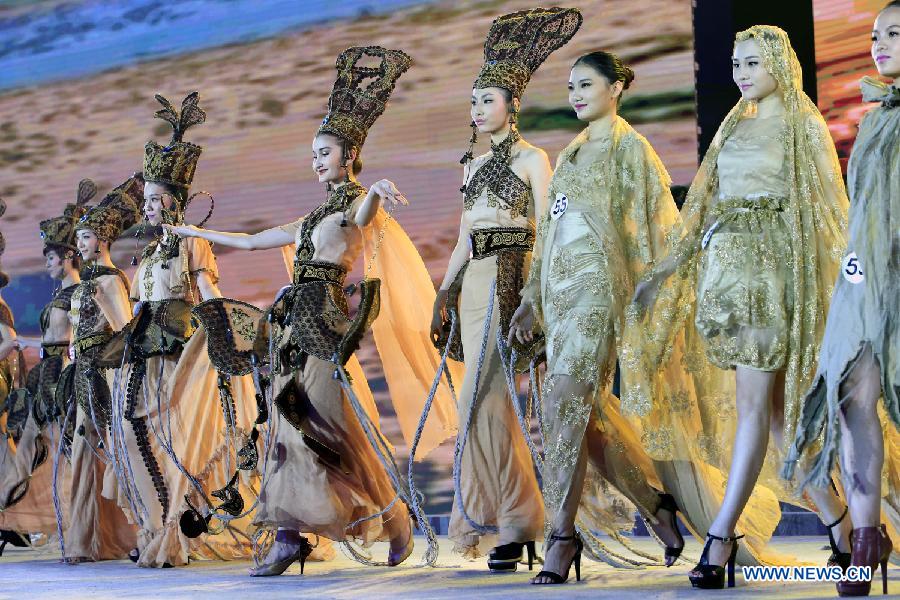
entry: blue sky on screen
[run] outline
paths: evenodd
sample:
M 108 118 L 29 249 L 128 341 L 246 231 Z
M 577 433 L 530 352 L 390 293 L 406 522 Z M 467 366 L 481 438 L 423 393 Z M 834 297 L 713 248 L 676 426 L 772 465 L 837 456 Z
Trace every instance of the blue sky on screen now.
M 0 91 L 19 87 L 84 76 L 145 60 L 231 44 L 253 41 L 336 19 L 345 19 L 366 14 L 388 13 L 401 7 L 427 3 L 428 0 L 257 0 L 182 0 L 178 2 L 155 0 L 129 0 L 125 1 L 81 0 L 70 2 L 0 2 Z

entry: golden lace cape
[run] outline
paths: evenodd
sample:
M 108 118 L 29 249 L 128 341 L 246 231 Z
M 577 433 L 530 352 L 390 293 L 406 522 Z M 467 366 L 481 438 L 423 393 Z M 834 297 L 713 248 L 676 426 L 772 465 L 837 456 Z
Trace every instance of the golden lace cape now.
M 787 445 L 794 439 L 801 402 L 816 371 L 818 349 L 823 333 L 831 293 L 845 244 L 848 201 L 835 148 L 822 115 L 802 89 L 800 65 L 785 33 L 776 27 L 756 26 L 737 34 L 737 42 L 752 37 L 760 44 L 765 68 L 775 77 L 785 108 L 787 130 L 784 139 L 790 194 L 784 210 L 791 229 L 791 246 L 785 249 L 784 260 L 790 261 L 795 308 L 789 326 L 789 345 L 785 376 L 784 440 Z M 693 323 L 696 306 L 695 290 L 703 236 L 710 223 L 711 210 L 718 191 L 717 160 L 723 144 L 741 120 L 755 115 L 755 103 L 741 99 L 723 121 L 693 181 L 681 212 L 683 224 L 674 237 L 670 256 L 655 269 L 654 273 L 678 267 L 662 286 L 654 306 L 645 312 L 635 305 L 628 307 L 624 351 L 633 366 L 624 373 L 630 392 L 623 400 L 623 407 L 647 418 L 650 409 L 666 396 L 653 377 L 671 357 L 676 340 L 683 334 L 688 352 L 681 360 L 693 378 L 703 428 L 701 439 L 705 460 L 722 470 L 729 468 L 733 434 L 734 376 L 711 365 L 701 349 Z M 760 482 L 780 489 L 782 483 L 777 475 L 784 449 L 769 452 Z

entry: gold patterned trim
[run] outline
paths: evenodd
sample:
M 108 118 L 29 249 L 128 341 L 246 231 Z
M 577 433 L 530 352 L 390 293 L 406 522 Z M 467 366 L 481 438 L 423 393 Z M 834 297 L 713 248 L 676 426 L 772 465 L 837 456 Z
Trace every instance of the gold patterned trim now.
M 108 332 L 101 332 L 85 336 L 73 342 L 76 357 L 90 349 L 104 344 L 113 336 Z
M 519 250 L 523 252 L 531 251 L 536 236 L 532 230 L 523 228 L 485 228 L 473 230 L 470 235 L 471 245 L 474 259 L 478 260 L 495 255 L 504 250 Z
M 720 216 L 725 213 L 736 210 L 765 210 L 782 212 L 788 201 L 786 198 L 769 197 L 749 198 L 743 198 L 731 197 L 718 200 L 713 207 L 713 212 L 715 216 Z
M 347 269 L 339 265 L 323 261 L 298 261 L 295 265 L 293 277 L 293 284 L 298 285 L 318 281 L 322 281 L 342 286 L 347 276 Z

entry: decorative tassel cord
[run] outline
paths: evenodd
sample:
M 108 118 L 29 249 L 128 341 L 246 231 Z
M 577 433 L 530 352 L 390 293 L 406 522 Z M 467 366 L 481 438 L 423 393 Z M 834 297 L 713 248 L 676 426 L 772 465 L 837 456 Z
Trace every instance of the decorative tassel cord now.
M 412 508 L 418 521 L 423 532 L 434 537 L 435 556 L 433 561 L 427 561 L 423 558 L 423 563 L 436 568 L 436 561 L 439 549 L 433 529 L 428 521 L 423 507 L 424 495 L 418 491 L 414 477 L 414 462 L 418 446 L 440 382 L 441 376 L 445 374 L 453 403 L 457 404 L 457 397 L 449 370 L 446 369 L 447 360 L 451 346 L 453 342 L 458 318 L 455 310 L 451 310 L 451 325 L 449 337 L 441 356 L 441 360 L 434 378 L 419 421 L 409 453 L 407 469 L 407 480 Z
M 652 562 L 649 563 L 629 558 L 615 552 L 598 539 L 582 519 L 576 518 L 576 530 L 581 536 L 590 555 L 596 559 L 619 568 L 638 569 L 648 566 L 656 566 L 665 564 L 657 557 L 646 553 L 636 548 L 617 531 L 608 531 L 609 536 L 634 554 Z M 502 332 L 498 329 L 496 339 L 497 347 L 501 360 L 510 397 L 522 432 L 537 467 L 542 471 L 544 460 L 531 435 L 530 421 L 519 404 L 515 378 L 515 368 L 517 353 L 515 349 L 510 349 Z M 530 397 L 534 392 L 535 364 L 533 360 L 530 366 Z M 543 445 L 543 425 L 541 421 L 541 440 Z M 505 356 L 510 356 L 509 362 L 505 361 Z M 550 546 L 545 544 L 545 551 Z M 539 399 L 536 404 L 541 405 Z
M 164 363 L 160 360 L 160 368 L 156 388 L 156 407 L 158 426 L 152 418 L 147 418 L 151 429 L 166 454 L 192 486 L 198 495 L 206 504 L 215 518 L 222 522 L 222 527 L 208 532 L 212 535 L 218 535 L 228 528 L 228 523 L 232 520 L 241 518 L 248 515 L 256 508 L 258 501 L 258 496 L 254 501 L 249 509 L 236 516 L 218 510 L 205 492 L 199 480 L 189 472 L 177 455 L 174 449 L 174 439 L 171 418 L 171 410 L 168 405 L 163 411 L 161 386 L 164 370 Z M 226 449 L 226 472 L 230 472 L 230 453 L 234 448 L 230 440 Z M 144 393 L 144 401 L 145 409 L 150 415 L 150 406 Z M 165 423 L 162 421 L 165 414 Z
M 136 479 L 127 446 L 124 424 L 125 419 L 124 414 L 125 410 L 124 403 L 127 399 L 127 382 L 125 390 L 122 390 L 122 377 L 129 352 L 126 345 L 119 368 L 115 373 L 111 406 L 110 427 L 110 436 L 113 458 L 111 464 L 118 483 L 130 505 L 133 516 L 138 526 L 142 528 L 145 519 L 149 517 L 149 512 L 134 483 Z
M 353 390 L 343 366 L 339 364 L 335 366 L 340 376 L 341 383 L 360 424 L 365 432 L 367 438 L 390 479 L 396 493 L 394 499 L 383 509 L 377 513 L 357 520 L 347 525 L 344 530 L 350 531 L 361 523 L 383 516 L 392 509 L 398 500 L 402 500 L 412 511 L 415 518 L 427 540 L 427 548 L 420 565 L 434 566 L 438 557 L 438 549 L 436 536 L 418 502 L 414 501 L 392 453 L 385 440 L 379 432 Z M 377 566 L 387 566 L 387 563 L 372 561 L 370 557 L 361 553 L 344 539 L 342 545 L 354 559 L 365 564 Z
M 466 522 L 480 535 L 498 533 L 500 529 L 496 526 L 490 526 L 477 523 L 469 516 L 465 508 L 461 486 L 461 466 L 463 453 L 478 404 L 478 392 L 481 376 L 489 342 L 491 323 L 494 309 L 496 286 L 496 278 L 491 283 L 488 298 L 488 310 L 484 322 L 482 342 L 477 362 L 475 383 L 463 430 L 457 437 L 454 454 L 453 475 L 456 505 Z

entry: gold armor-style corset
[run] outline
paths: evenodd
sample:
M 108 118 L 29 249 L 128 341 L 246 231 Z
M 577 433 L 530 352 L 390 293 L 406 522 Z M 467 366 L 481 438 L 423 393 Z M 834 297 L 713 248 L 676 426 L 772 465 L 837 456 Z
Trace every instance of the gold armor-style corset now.
M 313 260 L 315 252 L 315 247 L 312 239 L 312 235 L 316 227 L 327 217 L 338 212 L 346 212 L 354 200 L 367 192 L 366 188 L 356 182 L 351 181 L 330 192 L 327 200 L 312 211 L 303 220 L 301 224 L 294 262 L 294 274 L 298 272 L 302 263 Z
M 476 172 L 464 187 L 464 210 L 471 210 L 481 193 L 487 188 L 488 206 L 499 207 L 510 212 L 510 217 L 527 216 L 531 197 L 531 189 L 509 166 L 512 146 L 522 138 L 514 128 L 500 144 L 491 144 L 492 155 Z

